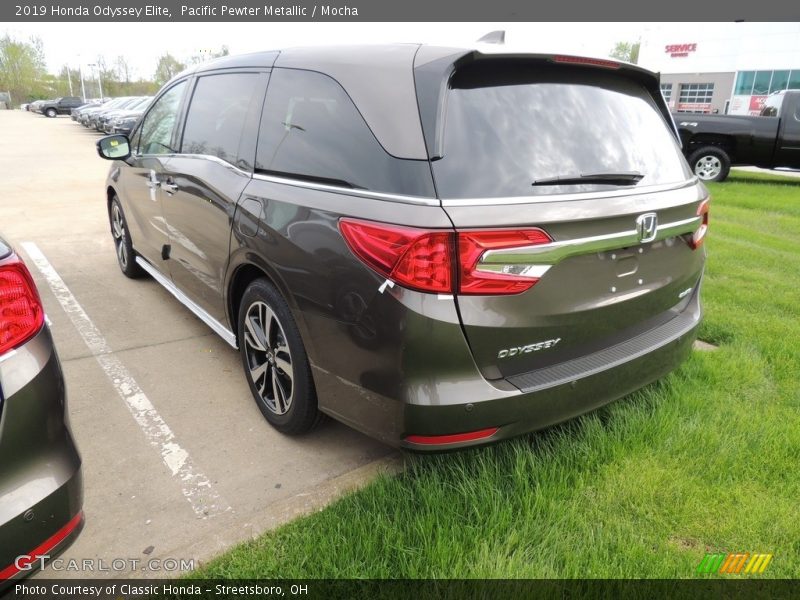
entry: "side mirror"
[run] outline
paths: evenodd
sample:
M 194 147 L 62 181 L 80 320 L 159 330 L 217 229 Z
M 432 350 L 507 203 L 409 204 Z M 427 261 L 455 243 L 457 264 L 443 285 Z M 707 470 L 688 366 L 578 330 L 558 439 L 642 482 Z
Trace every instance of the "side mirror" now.
M 99 139 L 96 143 L 97 150 L 100 157 L 109 160 L 124 160 L 131 155 L 128 137 L 124 135 L 111 135 Z

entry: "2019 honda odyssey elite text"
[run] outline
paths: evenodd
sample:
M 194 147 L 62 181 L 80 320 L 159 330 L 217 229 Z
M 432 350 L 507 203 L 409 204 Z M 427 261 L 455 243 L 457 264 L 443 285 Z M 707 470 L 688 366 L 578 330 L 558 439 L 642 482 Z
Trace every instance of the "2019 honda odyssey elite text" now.
M 687 167 L 656 75 L 635 66 L 572 56 L 482 53 L 474 50 L 412 45 L 303 48 L 223 58 L 191 68 L 167 83 L 128 136 L 110 136 L 98 141 L 98 153 L 113 161 L 106 185 L 108 212 L 120 267 L 128 277 L 150 274 L 239 351 L 252 394 L 267 420 L 281 432 L 296 433 L 311 429 L 323 412 L 387 443 L 415 450 L 457 448 L 502 439 L 568 419 L 633 391 L 673 370 L 689 352 L 701 317 L 699 297 L 708 214 L 708 193 Z

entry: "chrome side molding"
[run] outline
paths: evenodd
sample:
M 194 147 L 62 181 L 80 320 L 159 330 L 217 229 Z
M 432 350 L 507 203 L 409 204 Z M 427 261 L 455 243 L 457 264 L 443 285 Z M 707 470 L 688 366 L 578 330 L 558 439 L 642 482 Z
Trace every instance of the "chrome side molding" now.
M 189 309 L 201 320 L 205 323 L 226 342 L 235 349 L 238 349 L 235 334 L 213 317 L 189 298 L 151 264 L 140 256 L 136 256 L 136 262 L 161 285 L 175 297 L 179 301 Z

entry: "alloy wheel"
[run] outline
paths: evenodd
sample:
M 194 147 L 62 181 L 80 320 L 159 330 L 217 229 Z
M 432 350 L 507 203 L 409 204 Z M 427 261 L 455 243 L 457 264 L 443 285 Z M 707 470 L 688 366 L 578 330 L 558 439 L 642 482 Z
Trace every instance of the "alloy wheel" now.
M 695 173 L 701 180 L 712 180 L 719 176 L 722 169 L 722 163 L 718 157 L 711 155 L 707 155 L 698 159 L 695 165 Z
M 284 330 L 274 311 L 265 302 L 255 301 L 248 307 L 245 317 L 244 349 L 250 377 L 261 399 L 267 408 L 276 415 L 283 415 L 291 408 L 294 392 L 294 373 L 291 353 Z
M 121 211 L 119 205 L 115 202 L 112 207 L 112 233 L 114 240 L 117 256 L 120 264 L 123 269 L 127 268 L 129 258 L 126 243 L 126 231 Z

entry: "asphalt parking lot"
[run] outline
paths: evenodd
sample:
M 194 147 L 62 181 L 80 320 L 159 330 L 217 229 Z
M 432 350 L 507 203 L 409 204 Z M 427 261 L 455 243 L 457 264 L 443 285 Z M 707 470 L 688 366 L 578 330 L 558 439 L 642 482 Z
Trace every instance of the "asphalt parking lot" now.
M 63 577 L 171 575 L 146 569 L 152 559 L 202 562 L 234 544 L 324 504 L 338 494 L 397 464 L 397 453 L 331 420 L 306 437 L 289 438 L 273 430 L 260 415 L 242 375 L 239 355 L 152 279 L 130 281 L 119 272 L 107 219 L 102 187 L 109 164 L 97 157 L 93 144 L 99 135 L 64 117 L 52 119 L 20 111 L 0 111 L 0 230 L 25 258 L 42 295 L 66 377 L 71 424 L 83 458 L 86 525 L 78 540 L 63 555 L 93 569 L 54 572 L 48 568 L 40 576 Z

